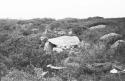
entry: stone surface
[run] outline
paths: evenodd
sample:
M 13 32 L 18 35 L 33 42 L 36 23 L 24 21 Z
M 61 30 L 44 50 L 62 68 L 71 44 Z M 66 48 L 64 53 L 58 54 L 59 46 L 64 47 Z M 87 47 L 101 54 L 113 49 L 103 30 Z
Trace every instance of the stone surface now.
M 64 50 L 61 48 L 55 47 L 57 48 L 53 48 L 53 51 L 56 51 L 58 53 L 62 52 Z
M 102 29 L 106 27 L 106 25 L 96 25 L 98 26 L 93 26 L 88 29 L 91 30 Z
M 116 33 L 110 33 L 108 34 L 103 35 L 105 36 L 100 37 L 100 40 L 106 40 L 110 38 L 119 37 L 121 37 L 121 35 Z
M 79 38 L 76 36 L 63 36 L 54 38 L 48 40 L 48 42 L 50 42 L 58 47 L 69 47 L 73 45 L 78 45 L 80 42 Z
M 114 42 L 122 38 L 122 35 L 115 33 L 108 33 L 110 34 L 106 34 L 101 37 L 100 38 L 99 40 L 104 42 L 107 43 Z
M 123 40 L 120 40 L 116 41 L 112 46 L 111 44 L 111 48 L 117 48 L 123 46 L 125 46 L 125 41 Z
M 44 46 L 44 51 L 45 49 L 46 53 L 50 53 L 51 52 L 53 48 L 51 44 L 48 42 L 46 42 Z

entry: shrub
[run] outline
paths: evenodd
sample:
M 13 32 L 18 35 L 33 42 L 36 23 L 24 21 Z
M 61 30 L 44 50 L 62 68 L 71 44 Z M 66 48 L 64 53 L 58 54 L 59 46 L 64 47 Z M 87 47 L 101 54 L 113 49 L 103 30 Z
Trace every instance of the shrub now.
M 17 70 L 13 71 L 8 74 L 4 77 L 2 77 L 1 81 L 37 81 L 37 78 L 27 73 L 20 71 Z

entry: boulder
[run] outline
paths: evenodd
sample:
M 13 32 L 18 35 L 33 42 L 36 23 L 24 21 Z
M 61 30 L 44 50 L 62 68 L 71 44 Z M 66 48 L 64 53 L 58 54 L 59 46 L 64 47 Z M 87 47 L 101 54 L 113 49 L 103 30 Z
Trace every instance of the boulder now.
M 115 33 L 108 33 L 110 34 L 106 34 L 101 37 L 100 38 L 99 40 L 104 42 L 108 44 L 109 43 L 115 42 L 116 41 L 122 38 L 122 35 Z
M 69 48 L 69 47 L 74 45 L 78 45 L 80 42 L 79 38 L 76 36 L 61 36 L 59 37 L 48 39 L 48 43 L 49 42 L 57 46 L 58 47 L 62 47 L 63 48 L 64 47 Z
M 123 40 L 120 40 L 116 41 L 112 46 L 111 44 L 111 48 L 116 48 L 117 49 L 119 47 L 125 46 L 125 41 Z
M 88 29 L 90 30 L 94 30 L 99 29 L 103 29 L 107 26 L 105 25 L 96 25 L 98 26 L 93 26 Z
M 80 42 L 79 38 L 76 36 L 62 36 L 58 37 L 49 39 L 48 40 L 45 44 L 44 46 L 44 50 L 49 53 L 52 51 L 55 51 L 59 53 L 63 51 L 63 49 L 69 49 L 70 47 L 78 45 Z M 44 39 L 44 38 L 43 37 L 43 39 Z M 42 40 L 42 39 L 41 38 L 41 40 Z
M 52 44 L 48 42 L 46 42 L 44 46 L 44 51 L 46 51 L 46 53 L 51 53 L 51 52 L 53 48 Z
M 107 54 L 109 54 L 111 58 L 111 60 L 116 61 L 123 64 L 125 63 L 125 58 L 124 60 L 125 56 L 125 41 L 123 40 L 117 40 L 117 41 L 109 47 L 111 48 L 107 50 Z
M 88 63 L 82 66 L 82 70 L 83 68 L 85 72 L 88 73 L 99 73 L 104 72 L 105 73 L 110 71 L 112 67 L 112 64 L 110 62 L 107 62 L 103 63 L 98 63 L 90 64 Z

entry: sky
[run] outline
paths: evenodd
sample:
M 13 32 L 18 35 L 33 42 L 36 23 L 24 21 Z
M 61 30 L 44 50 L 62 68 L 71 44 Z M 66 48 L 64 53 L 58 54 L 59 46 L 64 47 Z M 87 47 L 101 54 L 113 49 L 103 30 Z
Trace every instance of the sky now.
M 24 19 L 41 18 L 51 18 L 60 19 L 72 17 L 73 18 L 86 18 L 90 17 L 99 16 L 107 18 L 125 17 L 125 0 L 0 0 L 0 18 L 18 19 Z

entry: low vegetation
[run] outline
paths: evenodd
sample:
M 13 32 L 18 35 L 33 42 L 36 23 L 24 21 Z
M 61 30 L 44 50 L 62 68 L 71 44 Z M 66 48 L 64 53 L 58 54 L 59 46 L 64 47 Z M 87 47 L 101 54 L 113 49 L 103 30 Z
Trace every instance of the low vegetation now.
M 120 46 L 116 48 L 111 48 L 112 45 L 118 40 L 125 40 L 125 18 L 110 18 L 106 19 L 101 17 L 90 17 L 92 18 L 84 19 L 68 18 L 57 20 L 49 18 L 39 19 L 24 20 L 2 19 L 0 21 L 0 77 L 1 81 L 123 81 L 125 80 L 124 75 L 124 73 L 112 74 L 109 71 L 115 67 L 121 69 L 125 69 L 124 65 L 125 61 L 124 59 L 125 57 L 124 52 L 125 54 L 125 45 Z M 71 48 L 63 51 L 63 52 L 59 53 L 52 51 L 54 52 L 49 53 L 49 54 L 44 51 L 44 45 L 46 41 L 41 41 L 40 37 L 46 37 L 47 39 L 61 36 L 63 36 L 57 33 L 61 31 L 65 32 L 64 35 L 78 36 L 81 42 L 80 43 L 76 48 Z M 116 33 L 122 35 L 120 36 L 123 36 L 116 40 L 112 39 L 110 42 L 100 41 L 100 37 L 112 33 Z M 68 68 L 58 70 L 52 69 L 47 67 L 48 64 L 52 64 L 54 66 L 59 66 L 66 67 Z M 106 27 L 102 29 L 98 29 L 90 30 L 89 28 L 99 25 L 105 25 Z M 46 71 L 46 75 L 41 75 Z M 72 31 L 72 33 L 68 33 Z

